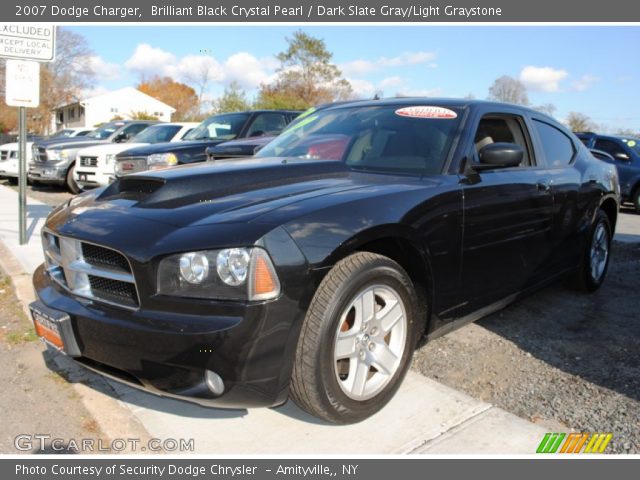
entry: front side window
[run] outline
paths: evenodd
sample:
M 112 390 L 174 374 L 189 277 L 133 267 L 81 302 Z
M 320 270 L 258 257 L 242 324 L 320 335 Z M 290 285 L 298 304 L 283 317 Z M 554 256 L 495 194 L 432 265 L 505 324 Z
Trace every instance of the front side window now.
M 241 132 L 244 125 L 249 118 L 249 114 L 240 113 L 242 114 L 227 114 L 217 115 L 210 117 L 193 129 L 184 139 L 187 140 L 231 140 L 237 137 Z
M 449 111 L 454 115 L 448 118 L 426 118 L 402 115 L 399 111 L 408 109 L 397 106 L 373 106 L 369 107 L 351 107 L 323 110 L 309 116 L 293 124 L 277 138 L 258 152 L 257 157 L 290 157 L 302 159 L 343 161 L 353 170 L 373 172 L 382 172 L 420 175 L 441 173 L 459 123 L 460 112 Z
M 149 127 L 149 125 L 147 124 L 131 124 L 124 128 L 123 131 L 128 137 L 132 137 L 138 134 Z
M 147 143 L 152 144 L 157 143 L 170 142 L 176 134 L 182 127 L 175 125 L 155 125 L 145 129 L 130 139 L 129 142 L 134 143 Z
M 548 165 L 553 166 L 565 166 L 570 164 L 575 153 L 573 142 L 566 134 L 557 128 L 547 123 L 538 120 L 534 120 L 534 125 L 537 130 L 542 143 L 542 146 Z
M 474 139 L 476 154 L 479 155 L 480 151 L 486 146 L 495 143 L 507 143 L 516 144 L 523 148 L 524 153 L 523 158 L 519 166 L 523 167 L 532 165 L 533 163 L 529 155 L 529 150 L 526 137 L 523 128 L 523 122 L 521 117 L 509 115 L 489 114 L 482 117 L 477 127 Z
M 116 130 L 120 129 L 123 125 L 122 123 L 114 122 L 109 122 L 96 129 L 86 135 L 86 137 L 90 138 L 101 139 L 106 139 L 110 137 Z
M 276 113 L 262 113 L 257 115 L 250 128 L 247 137 L 270 135 L 276 135 L 282 131 L 286 126 L 287 122 L 284 114 Z

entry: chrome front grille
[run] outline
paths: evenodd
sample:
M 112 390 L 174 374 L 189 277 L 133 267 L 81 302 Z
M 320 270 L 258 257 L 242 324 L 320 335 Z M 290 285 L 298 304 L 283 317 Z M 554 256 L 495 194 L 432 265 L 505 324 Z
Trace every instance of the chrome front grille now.
M 80 158 L 80 166 L 87 167 L 96 167 L 98 164 L 98 157 L 82 156 Z
M 49 232 L 43 232 L 42 236 L 47 270 L 53 280 L 75 295 L 130 309 L 136 309 L 139 305 L 139 299 L 133 274 L 128 260 L 120 253 L 109 248 L 78 240 L 53 234 Z

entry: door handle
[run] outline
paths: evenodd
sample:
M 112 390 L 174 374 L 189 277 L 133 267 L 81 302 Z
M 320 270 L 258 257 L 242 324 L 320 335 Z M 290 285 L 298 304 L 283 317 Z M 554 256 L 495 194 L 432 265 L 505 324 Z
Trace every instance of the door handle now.
M 547 192 L 551 190 L 550 181 L 545 179 L 544 179 L 538 181 L 536 186 L 539 191 Z

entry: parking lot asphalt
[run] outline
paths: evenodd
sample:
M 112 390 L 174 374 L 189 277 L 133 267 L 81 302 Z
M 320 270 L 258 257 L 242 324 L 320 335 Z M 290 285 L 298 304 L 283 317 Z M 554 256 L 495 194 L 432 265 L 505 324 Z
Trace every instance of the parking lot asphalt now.
M 357 425 L 338 427 L 324 424 L 307 415 L 290 402 L 277 409 L 258 409 L 247 411 L 228 411 L 208 409 L 172 400 L 164 399 L 111 382 L 98 394 L 118 400 L 113 408 L 125 407 L 135 422 L 141 424 L 152 437 L 195 438 L 197 453 L 492 453 L 533 453 L 544 432 L 571 430 L 573 426 L 560 422 L 540 421 L 519 411 L 521 418 L 506 410 L 495 406 L 500 400 L 464 388 L 443 375 L 444 386 L 428 367 L 428 349 L 434 344 L 429 344 L 417 352 L 417 361 L 399 393 L 387 407 L 370 419 Z M 49 210 L 48 206 L 34 199 L 29 200 L 28 216 L 29 242 L 26 246 L 17 246 L 17 195 L 10 189 L 0 186 L 0 201 L 4 205 L 0 219 L 0 239 L 26 274 L 32 272 L 42 260 L 39 231 Z M 640 216 L 626 212 L 621 215 L 617 236 L 625 242 L 640 242 Z M 74 378 L 74 364 L 61 356 L 56 360 L 58 367 L 70 371 L 69 378 Z M 18 279 L 24 283 L 21 301 L 28 302 L 31 292 L 27 274 Z M 451 362 L 461 379 L 471 363 Z M 533 298 L 539 298 L 543 308 L 552 299 L 544 291 Z M 559 290 L 553 297 L 553 301 L 573 301 Z M 479 431 L 490 431 L 499 434 L 478 438 Z M 550 315 L 562 315 L 562 309 L 556 306 Z M 84 388 L 90 383 L 80 379 L 77 386 Z M 96 412 L 96 420 L 102 428 L 101 415 Z M 480 362 L 479 358 L 464 358 L 468 362 Z M 458 331 L 465 332 L 477 327 L 473 325 Z M 380 435 L 380 425 L 384 425 L 385 435 Z M 446 352 L 451 355 L 458 355 L 455 349 Z M 573 306 L 579 316 L 580 304 Z M 564 388 L 561 382 L 553 388 Z M 340 435 L 336 435 L 336 428 L 341 428 Z M 514 341 L 505 337 L 504 342 Z M 574 401 L 581 402 L 580 395 Z

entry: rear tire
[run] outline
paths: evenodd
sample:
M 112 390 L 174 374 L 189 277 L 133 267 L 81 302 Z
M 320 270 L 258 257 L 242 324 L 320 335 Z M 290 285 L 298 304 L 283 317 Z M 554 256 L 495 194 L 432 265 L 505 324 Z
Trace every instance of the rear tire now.
M 351 255 L 337 263 L 325 277 L 318 288 L 307 312 L 299 338 L 291 381 L 290 396 L 298 406 L 312 415 L 333 423 L 346 424 L 361 421 L 383 408 L 398 389 L 409 367 L 419 335 L 421 322 L 414 287 L 406 272 L 395 262 L 387 257 L 367 252 L 360 252 Z
M 602 284 L 606 276 L 609 264 L 611 249 L 611 228 L 609 219 L 604 211 L 598 210 L 595 220 L 589 231 L 588 240 L 583 253 L 578 271 L 576 272 L 572 283 L 579 290 L 588 293 L 596 291 Z
M 75 165 L 74 163 L 68 170 L 66 176 L 66 180 L 65 182 L 68 189 L 72 194 L 77 194 L 81 192 L 81 189 L 74 179 Z

